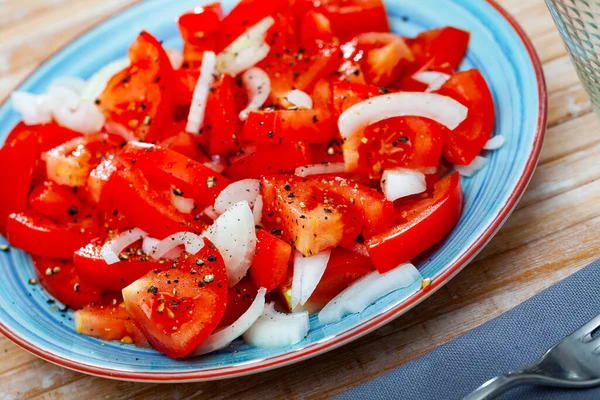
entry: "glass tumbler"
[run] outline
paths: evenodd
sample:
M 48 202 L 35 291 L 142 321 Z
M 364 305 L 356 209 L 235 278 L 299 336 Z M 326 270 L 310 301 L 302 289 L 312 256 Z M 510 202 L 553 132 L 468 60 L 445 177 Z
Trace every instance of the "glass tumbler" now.
M 592 105 L 598 114 L 600 114 L 600 0 L 546 0 L 547 5 L 554 20 L 566 45 L 581 81 L 590 98 Z

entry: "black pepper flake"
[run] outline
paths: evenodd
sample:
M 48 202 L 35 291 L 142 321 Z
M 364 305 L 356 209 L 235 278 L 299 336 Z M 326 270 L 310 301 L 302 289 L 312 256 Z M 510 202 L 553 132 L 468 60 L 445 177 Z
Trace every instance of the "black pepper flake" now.
M 101 100 L 99 99 L 95 99 L 94 103 L 97 105 L 100 105 L 101 104 Z
M 267 135 L 269 139 L 270 138 L 273 138 L 274 133 L 272 132 L 274 131 L 269 131 Z
M 271 232 L 271 234 L 275 235 L 279 235 L 278 236 L 282 234 L 282 229 L 272 229 Z
M 291 190 L 291 186 L 289 184 L 285 184 L 284 187 L 285 190 L 287 191 Z
M 122 79 L 122 83 L 128 83 L 131 79 L 131 75 L 127 75 Z
M 317 116 L 315 114 L 313 117 L 313 123 L 318 123 L 318 121 L 319 121 Z
M 175 196 L 183 196 L 184 192 L 180 190 L 180 189 L 176 187 L 172 187 L 172 191 Z
M 333 211 L 332 209 L 328 208 L 324 208 L 324 212 L 327 213 L 332 213 Z
M 409 140 L 409 138 L 405 136 L 400 136 L 398 139 L 399 142 L 403 143 L 407 143 Z
M 215 262 L 217 259 L 218 258 L 214 255 L 211 255 L 207 257 L 208 261 Z
M 386 88 L 382 87 L 378 89 L 380 94 L 388 94 L 391 92 Z
M 147 291 L 148 293 L 152 293 L 155 297 L 157 295 L 158 289 L 156 286 L 151 285 L 148 289 Z

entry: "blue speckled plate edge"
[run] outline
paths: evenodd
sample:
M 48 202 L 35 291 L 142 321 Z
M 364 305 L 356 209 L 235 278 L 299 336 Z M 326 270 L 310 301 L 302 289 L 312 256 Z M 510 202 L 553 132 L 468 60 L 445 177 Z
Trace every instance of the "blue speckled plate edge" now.
M 269 358 L 211 369 L 167 372 L 161 371 L 142 372 L 115 370 L 84 363 L 77 360 L 59 356 L 25 340 L 0 321 L 0 331 L 14 342 L 35 355 L 61 366 L 86 373 L 109 378 L 137 381 L 172 382 L 177 381 L 195 381 L 226 378 L 264 371 L 293 363 L 331 350 L 371 332 L 415 306 L 442 286 L 464 267 L 493 236 L 517 204 L 534 171 L 539 155 L 546 127 L 547 113 L 547 94 L 541 64 L 531 43 L 524 32 L 511 16 L 492 0 L 486 1 L 501 14 L 513 28 L 523 43 L 529 55 L 536 77 L 538 88 L 539 106 L 536 131 L 525 167 L 510 195 L 499 211 L 487 225 L 480 236 L 475 240 L 440 274 L 436 276 L 431 286 L 426 291 L 418 291 L 402 303 L 384 310 L 371 318 L 363 321 L 358 325 L 339 334 L 307 345 L 292 351 Z M 109 17 L 88 30 L 92 30 L 107 21 Z M 118 11 L 115 15 L 130 7 L 139 4 L 135 3 Z M 62 51 L 62 48 L 48 58 Z

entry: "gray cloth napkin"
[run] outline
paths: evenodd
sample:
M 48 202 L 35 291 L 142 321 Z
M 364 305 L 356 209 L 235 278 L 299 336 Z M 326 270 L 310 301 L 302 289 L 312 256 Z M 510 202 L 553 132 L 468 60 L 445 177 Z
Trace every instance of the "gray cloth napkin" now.
M 495 376 L 527 365 L 535 361 L 550 347 L 600 313 L 600 259 L 504 314 L 436 349 L 389 372 L 339 395 L 337 400 L 358 399 L 442 399 L 446 400 L 461 399 L 483 383 Z M 571 399 L 600 399 L 600 388 L 583 390 L 567 390 L 526 386 L 505 393 L 500 399 L 540 400 Z

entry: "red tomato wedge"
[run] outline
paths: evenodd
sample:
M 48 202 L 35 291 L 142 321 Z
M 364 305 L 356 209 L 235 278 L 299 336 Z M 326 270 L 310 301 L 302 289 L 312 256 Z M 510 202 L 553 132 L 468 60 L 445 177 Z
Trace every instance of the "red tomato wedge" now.
M 193 93 L 199 77 L 199 68 L 192 69 L 190 68 L 183 68 L 174 71 L 174 81 L 175 87 L 174 92 L 175 92 L 174 96 L 177 107 L 186 107 L 186 116 L 189 111 L 189 107 L 192 101 Z M 199 65 L 201 65 L 201 61 L 200 59 Z
M 230 184 L 230 180 L 202 164 L 170 149 L 130 141 L 123 149 L 118 157 L 134 167 L 143 171 L 144 175 L 161 181 L 182 191 L 184 196 L 193 198 L 197 207 L 201 210 L 206 207 L 213 204 L 215 199 L 221 191 Z
M 311 10 L 302 17 L 300 31 L 300 41 L 303 47 L 310 50 L 314 50 L 317 49 L 325 44 L 333 44 L 336 39 L 332 31 L 330 21 L 324 14 Z
M 415 56 L 417 65 L 423 65 L 429 62 L 431 66 L 442 66 L 447 65 L 453 69 L 456 69 L 464 57 L 469 43 L 470 33 L 453 27 L 444 27 L 423 32 L 418 35 L 416 39 L 412 41 L 412 50 Z
M 286 280 L 289 262 L 292 250 L 290 244 L 273 235 L 262 229 L 256 230 L 257 240 L 255 255 L 250 270 L 250 277 L 252 281 L 257 288 L 264 287 L 269 292 L 279 286 Z
M 235 97 L 236 91 L 234 78 L 224 73 L 214 84 L 209 93 L 206 108 L 206 113 L 202 135 L 207 134 L 209 138 L 208 151 L 211 155 L 231 155 L 238 149 L 239 145 L 237 137 L 241 130 L 241 123 L 239 117 L 239 111 L 236 107 L 236 101 Z
M 102 193 L 104 201 L 101 205 L 105 210 L 121 214 L 135 226 L 143 230 L 152 236 L 161 239 L 171 234 L 183 231 L 202 232 L 204 227 L 199 221 L 195 221 L 191 215 L 179 212 L 166 198 L 161 196 L 156 190 L 152 189 L 141 170 L 125 168 L 113 173 L 104 187 Z
M 32 258 L 39 280 L 43 287 L 54 297 L 64 304 L 73 309 L 79 309 L 87 304 L 99 301 L 102 297 L 102 290 L 91 285 L 82 279 L 77 273 L 71 260 L 61 260 L 33 255 Z
M 427 249 L 443 238 L 457 223 L 461 214 L 463 203 L 463 197 L 458 173 L 455 173 L 435 183 L 433 191 L 428 198 L 416 201 L 411 204 L 406 205 L 403 214 L 405 220 L 389 230 L 373 236 L 365 242 L 372 261 L 380 273 L 384 273 L 413 258 Z
M 230 159 L 230 166 L 225 170 L 224 175 L 234 181 L 249 178 L 259 178 L 262 176 L 277 173 L 289 173 L 294 171 L 297 167 L 309 164 L 311 159 L 310 148 L 301 142 L 294 144 L 275 145 L 262 143 L 254 143 L 243 146 L 239 154 Z
M 178 23 L 182 38 L 184 42 L 184 49 L 183 53 L 184 59 L 184 66 L 190 68 L 196 68 L 200 67 L 204 51 L 215 51 L 217 46 L 219 37 L 218 32 L 220 28 L 220 22 L 223 17 L 223 11 L 220 3 L 212 3 L 202 6 L 198 6 L 193 10 L 184 14 L 179 17 Z
M 30 253 L 44 257 L 69 259 L 73 256 L 73 252 L 94 238 L 99 236 L 101 231 L 95 213 L 83 212 L 81 217 L 77 217 L 73 222 L 58 223 L 32 211 L 24 212 L 10 215 L 7 224 L 7 238 L 12 245 Z
M 175 76 L 170 60 L 158 40 L 146 32 L 142 32 L 131 46 L 129 50 L 130 65 L 110 79 L 99 99 L 100 105 L 104 110 L 107 120 L 107 124 L 112 132 L 127 132 L 134 137 L 145 140 L 150 142 L 159 139 L 162 128 L 168 123 L 174 110 Z
M 77 216 L 82 209 L 82 202 L 75 194 L 72 188 L 61 186 L 51 181 L 45 181 L 34 188 L 29 197 L 29 205 L 35 210 L 44 216 L 59 222 L 64 222 Z
M 336 82 L 332 84 L 333 100 L 333 106 L 338 116 L 347 109 L 356 104 L 375 96 L 389 93 L 390 91 L 384 88 L 358 83 L 342 82 Z
M 364 33 L 357 36 L 357 50 L 361 56 L 360 59 L 360 64 L 365 74 L 366 82 L 373 85 L 382 86 L 386 86 L 397 79 L 398 75 L 415 60 L 413 53 L 403 38 L 393 33 L 373 33 Z
M 119 291 L 152 270 L 163 266 L 164 262 L 162 263 L 141 252 L 141 242 L 137 242 L 125 249 L 120 255 L 121 261 L 113 264 L 107 264 L 101 254 L 103 241 L 95 241 L 82 247 L 76 251 L 73 256 L 75 267 L 80 275 L 88 281 L 93 282 L 98 287 L 103 289 Z
M 227 308 L 221 320 L 218 325 L 217 329 L 231 325 L 233 323 L 241 316 L 245 313 L 253 302 L 257 294 L 258 290 L 257 288 L 247 276 L 233 287 L 228 290 Z
M 452 163 L 464 165 L 469 164 L 481 151 L 493 132 L 495 114 L 493 98 L 485 79 L 478 70 L 474 69 L 468 71 L 460 72 L 452 76 L 436 93 L 451 97 L 469 108 L 467 117 L 459 126 L 452 131 L 447 131 L 444 141 L 444 158 Z
M 122 305 L 118 303 L 114 304 L 110 302 L 100 302 L 97 304 L 89 304 L 80 309 L 75 312 L 74 317 L 75 329 L 77 333 L 105 340 L 122 340 L 129 334 L 126 328 L 125 321 L 130 317 Z
M 181 358 L 189 354 L 205 340 L 216 327 L 225 313 L 228 293 L 227 277 L 222 257 L 210 242 L 205 239 L 205 247 L 196 255 L 185 254 L 174 261 L 175 269 L 170 265 L 160 271 L 150 272 L 124 289 L 123 294 L 126 309 L 133 319 L 135 323 L 156 349 L 174 358 Z
M 209 159 L 201 151 L 194 135 L 185 131 L 185 121 L 184 121 L 173 124 L 171 131 L 173 133 L 158 143 L 160 147 L 167 148 L 191 159 L 203 162 Z

